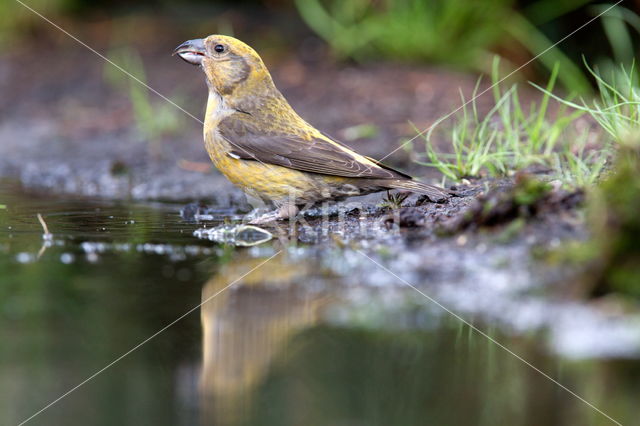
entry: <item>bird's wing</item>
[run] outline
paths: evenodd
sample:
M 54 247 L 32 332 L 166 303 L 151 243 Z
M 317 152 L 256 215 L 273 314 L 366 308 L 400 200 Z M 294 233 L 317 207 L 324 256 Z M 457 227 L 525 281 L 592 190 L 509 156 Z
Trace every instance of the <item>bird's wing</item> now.
M 253 160 L 303 171 L 336 176 L 387 179 L 411 179 L 411 177 L 395 170 L 367 157 L 358 154 L 345 145 L 319 133 L 308 138 L 280 130 L 261 131 L 256 124 L 248 117 L 237 118 L 233 115 L 221 120 L 217 127 L 218 132 L 231 144 L 231 156 L 247 160 Z

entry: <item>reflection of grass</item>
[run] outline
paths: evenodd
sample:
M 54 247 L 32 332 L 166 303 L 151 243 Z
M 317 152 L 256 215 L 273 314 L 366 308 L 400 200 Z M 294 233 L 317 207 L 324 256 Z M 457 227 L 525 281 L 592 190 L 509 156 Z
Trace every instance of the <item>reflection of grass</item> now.
M 138 82 L 132 79 L 110 64 L 106 64 L 104 70 L 106 80 L 117 89 L 123 91 L 128 97 L 131 103 L 137 129 L 141 137 L 149 143 L 150 152 L 156 156 L 160 154 L 160 148 L 159 144 L 163 136 L 177 132 L 180 128 L 182 113 L 174 106 L 164 101 L 156 104 L 151 103 L 147 88 Z M 124 48 L 115 51 L 110 55 L 110 59 L 121 66 L 142 81 L 146 83 L 146 75 L 143 63 L 138 53 L 133 50 Z
M 559 424 L 557 385 L 541 375 L 529 373 L 518 359 L 466 326 L 460 326 L 432 316 L 418 307 L 407 319 L 403 329 L 389 331 L 369 328 L 315 326 L 302 331 L 278 354 L 254 395 L 246 424 L 289 426 L 301 424 L 300 419 L 313 419 L 313 424 L 331 425 L 350 424 L 375 425 L 492 425 Z M 583 362 L 579 363 L 564 362 L 561 366 L 563 379 L 572 381 L 593 404 L 610 408 L 608 413 L 624 421 L 633 417 L 635 400 L 627 396 L 635 384 L 623 367 L 602 373 L 594 363 Z M 559 360 L 545 354 L 539 338 L 534 334 L 508 340 L 488 327 L 480 325 L 492 339 L 502 343 L 544 371 L 551 371 L 558 366 Z M 592 410 L 574 409 L 567 424 L 601 424 L 599 414 Z M 608 372 L 615 384 L 611 392 L 587 392 L 604 377 Z M 424 319 L 426 331 L 413 331 Z
M 437 152 L 432 143 L 434 132 L 438 131 L 443 120 L 438 121 L 426 135 L 426 157 L 418 157 L 418 162 L 425 165 L 434 166 L 448 178 L 454 180 L 486 174 L 493 176 L 503 176 L 532 165 L 540 165 L 550 170 L 553 177 L 579 186 L 594 182 L 608 159 L 608 149 L 591 150 L 586 148 L 589 132 L 579 133 L 571 126 L 583 112 L 566 113 L 567 106 L 562 105 L 552 117 L 549 111 L 549 102 L 560 69 L 556 65 L 539 104 L 532 103 L 526 108 L 520 100 L 516 85 L 504 91 L 497 84 L 494 89 L 495 105 L 483 118 L 479 115 L 475 101 L 462 108 L 461 113 L 450 131 L 453 153 Z M 494 82 L 498 81 L 498 60 L 494 64 Z M 477 85 L 472 96 L 477 93 Z

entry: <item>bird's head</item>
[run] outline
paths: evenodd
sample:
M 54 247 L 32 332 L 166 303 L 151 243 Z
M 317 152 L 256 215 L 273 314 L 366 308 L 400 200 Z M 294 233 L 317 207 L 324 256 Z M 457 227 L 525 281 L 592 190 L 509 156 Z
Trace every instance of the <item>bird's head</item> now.
M 273 86 L 273 81 L 261 58 L 251 47 L 239 40 L 232 37 L 221 35 L 211 35 L 203 39 L 197 39 L 186 41 L 175 49 L 174 53 L 181 57 L 185 61 L 194 65 L 199 65 L 204 71 L 209 87 L 223 97 L 241 97 L 249 93 L 257 94 L 265 90 L 270 90 Z

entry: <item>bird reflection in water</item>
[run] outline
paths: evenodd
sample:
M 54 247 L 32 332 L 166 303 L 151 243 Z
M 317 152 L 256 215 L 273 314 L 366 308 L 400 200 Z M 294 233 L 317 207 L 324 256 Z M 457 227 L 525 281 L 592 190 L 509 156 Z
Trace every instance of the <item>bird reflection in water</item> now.
M 252 390 L 259 384 L 275 355 L 286 356 L 286 344 L 290 337 L 299 330 L 317 323 L 329 299 L 322 288 L 315 287 L 311 279 L 313 266 L 311 262 L 296 262 L 283 253 L 250 273 L 240 281 L 202 306 L 201 311 L 201 320 L 203 328 L 203 363 L 200 381 L 202 402 L 201 407 L 203 424 L 239 424 L 250 410 Z M 264 259 L 251 257 L 245 252 L 236 252 L 236 258 L 225 265 L 205 284 L 202 293 L 203 302 L 228 285 L 232 278 L 241 276 L 259 265 Z

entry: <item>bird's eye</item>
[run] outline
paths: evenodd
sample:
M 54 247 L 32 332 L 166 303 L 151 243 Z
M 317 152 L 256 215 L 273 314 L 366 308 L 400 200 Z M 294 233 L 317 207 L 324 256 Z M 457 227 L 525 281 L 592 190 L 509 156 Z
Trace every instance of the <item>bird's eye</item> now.
M 214 48 L 215 52 L 220 53 L 224 52 L 225 50 L 225 49 L 224 45 L 220 44 L 218 44 L 214 46 Z

